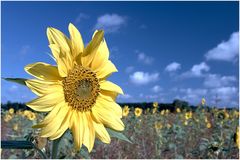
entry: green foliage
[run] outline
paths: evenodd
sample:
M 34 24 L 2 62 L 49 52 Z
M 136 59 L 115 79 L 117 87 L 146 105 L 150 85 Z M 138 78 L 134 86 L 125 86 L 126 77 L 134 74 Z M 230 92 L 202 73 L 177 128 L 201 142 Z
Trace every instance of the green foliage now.
M 20 78 L 1 78 L 7 81 L 14 82 L 22 85 L 26 85 L 25 81 L 28 79 Z

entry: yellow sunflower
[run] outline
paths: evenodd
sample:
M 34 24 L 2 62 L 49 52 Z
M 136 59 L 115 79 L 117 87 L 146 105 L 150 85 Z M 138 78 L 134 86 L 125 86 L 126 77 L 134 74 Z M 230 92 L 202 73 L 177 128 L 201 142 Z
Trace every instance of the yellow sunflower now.
M 123 109 L 123 113 L 122 113 L 124 117 L 128 116 L 130 110 L 128 106 L 126 104 Z
M 135 116 L 137 117 L 141 116 L 142 112 L 142 109 L 140 108 L 135 108 Z
M 15 109 L 11 108 L 8 110 L 9 114 L 14 114 L 14 110 Z
M 69 128 L 73 134 L 76 149 L 80 149 L 82 144 L 86 146 L 89 152 L 91 152 L 96 137 L 105 143 L 110 143 L 110 137 L 105 127 L 108 127 L 118 131 L 124 130 L 124 125 L 121 120 L 122 116 L 122 109 L 115 101 L 118 94 L 123 94 L 122 89 L 117 85 L 107 80 L 107 78 L 114 72 L 118 72 L 115 66 L 109 59 L 109 51 L 106 42 L 103 37 L 105 32 L 96 30 L 89 44 L 85 47 L 80 33 L 74 25 L 70 24 L 69 25 L 70 38 L 66 37 L 61 31 L 53 28 L 47 28 L 47 34 L 50 48 L 57 65 L 55 66 L 41 62 L 30 64 L 25 67 L 25 71 L 37 79 L 26 80 L 26 85 L 39 97 L 27 103 L 27 106 L 39 112 L 49 112 L 45 119 L 33 128 L 41 128 L 40 137 L 47 137 L 51 140 L 55 140 L 62 136 L 65 131 Z
M 180 110 L 182 109 L 178 108 L 176 109 L 177 113 L 180 113 L 182 111 Z

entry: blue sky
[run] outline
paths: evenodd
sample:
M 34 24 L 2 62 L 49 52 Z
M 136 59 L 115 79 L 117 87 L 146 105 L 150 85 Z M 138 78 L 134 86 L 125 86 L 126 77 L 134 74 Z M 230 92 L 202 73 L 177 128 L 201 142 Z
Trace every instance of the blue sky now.
M 238 84 L 239 80 L 238 71 L 239 39 L 238 2 L 2 2 L 1 73 L 3 77 L 16 77 L 31 78 L 23 69 L 25 65 L 39 61 L 54 64 L 54 62 L 49 55 L 50 51 L 46 35 L 46 31 L 47 27 L 54 27 L 69 35 L 68 30 L 68 24 L 71 22 L 79 29 L 82 35 L 84 43 L 88 43 L 95 29 L 104 29 L 107 43 L 110 50 L 110 57 L 117 67 L 119 72 L 112 75 L 109 79 L 118 84 L 123 88 L 125 95 L 117 97 L 119 102 L 150 102 L 154 101 L 163 102 L 172 102 L 175 98 L 186 100 L 193 104 L 198 104 L 204 96 L 209 105 L 215 105 L 216 96 L 220 99 L 219 106 L 238 106 Z M 1 98 L 2 102 L 11 101 L 26 102 L 36 97 L 28 88 L 9 82 L 1 80 Z

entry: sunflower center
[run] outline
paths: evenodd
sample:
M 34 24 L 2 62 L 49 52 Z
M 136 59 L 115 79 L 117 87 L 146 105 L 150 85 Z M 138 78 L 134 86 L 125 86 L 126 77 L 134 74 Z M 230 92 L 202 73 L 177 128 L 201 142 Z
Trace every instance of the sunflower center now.
M 100 91 L 99 82 L 95 73 L 90 70 L 79 65 L 77 65 L 70 71 L 68 75 L 63 81 L 63 87 L 65 99 L 66 102 L 68 102 L 69 106 L 77 110 L 82 112 L 91 110 L 92 106 L 96 103 L 96 99 Z

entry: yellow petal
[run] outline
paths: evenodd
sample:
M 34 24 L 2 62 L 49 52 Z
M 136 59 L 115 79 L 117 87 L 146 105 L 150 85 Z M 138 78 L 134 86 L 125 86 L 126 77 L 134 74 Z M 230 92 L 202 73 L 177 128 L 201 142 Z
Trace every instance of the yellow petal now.
M 98 31 L 94 36 L 90 43 L 88 44 L 84 50 L 82 55 L 81 58 L 81 64 L 85 67 L 86 67 L 90 68 L 90 64 L 91 64 L 94 57 L 101 43 L 101 42 L 103 39 L 104 32 L 102 31 Z
M 48 28 L 47 29 L 47 33 L 48 39 L 50 44 L 56 44 L 62 48 L 65 52 L 65 53 L 69 53 L 70 52 L 70 48 L 68 44 L 69 42 L 68 38 L 60 31 L 54 28 L 50 27 Z
M 68 115 L 69 107 L 65 104 L 62 105 L 56 117 L 54 117 L 50 123 L 48 123 L 43 129 L 42 127 L 41 134 L 40 132 L 41 137 L 49 137 L 56 133 L 63 121 L 66 115 L 67 117 Z
M 103 79 L 103 78 L 105 79 L 114 72 L 117 72 L 118 71 L 115 66 L 112 62 L 108 60 L 109 61 L 105 61 L 107 62 L 105 63 L 100 67 L 96 70 L 95 69 L 96 74 L 99 79 Z
M 107 110 L 111 110 L 109 111 L 116 113 L 114 114 L 118 115 L 118 117 L 122 118 L 122 110 L 121 106 L 116 103 L 115 101 L 111 101 L 110 99 L 110 102 L 107 98 L 107 96 L 104 96 L 100 93 L 97 99 L 97 103 L 100 104 L 95 107 L 101 107 L 106 109 Z
M 74 110 L 72 115 L 71 122 L 72 123 L 71 128 L 74 139 L 75 146 L 78 151 L 81 148 L 82 144 L 84 129 L 82 118 L 81 114 L 79 117 L 78 111 Z
M 103 38 L 103 40 L 98 48 L 98 49 L 94 57 L 92 62 L 91 67 L 94 71 L 97 70 L 107 62 L 109 58 L 109 51 L 105 40 Z
M 61 77 L 65 77 L 69 74 L 68 73 L 72 68 L 73 62 L 68 62 L 67 58 L 66 57 L 61 51 L 60 47 L 58 45 L 54 44 L 50 44 L 49 46 L 53 54 L 53 55 L 55 58 L 58 65 L 58 71 L 61 76 Z
M 93 121 L 93 124 L 96 132 L 96 136 L 103 142 L 109 144 L 111 140 L 109 135 L 103 124 L 100 124 Z
M 59 128 L 54 134 L 49 137 L 50 140 L 54 140 L 60 138 L 65 132 L 68 128 L 69 126 L 69 121 L 72 114 L 72 112 L 69 108 L 69 111 L 67 115 L 66 115 Z
M 26 72 L 35 77 L 41 80 L 60 80 L 61 78 L 58 72 L 57 67 L 53 66 L 52 65 L 40 62 L 36 62 L 38 63 L 30 64 L 28 65 L 24 68 Z
M 57 55 L 53 53 L 54 56 L 58 63 L 64 63 L 67 68 L 67 70 L 70 70 L 73 66 L 73 60 L 74 58 L 72 56 L 70 47 L 71 43 L 69 39 L 60 31 L 54 28 L 51 28 L 51 27 L 47 29 L 47 33 L 50 45 L 54 44 L 56 46 L 59 48 L 59 52 L 57 57 L 55 57 Z M 58 59 L 60 58 L 62 62 L 58 62 L 61 61 Z
M 71 42 L 72 51 L 72 55 L 74 59 L 83 52 L 84 48 L 84 45 L 81 34 L 80 33 L 76 27 L 72 24 L 70 23 L 68 28 L 69 30 Z
M 26 104 L 26 105 L 34 110 L 41 112 L 46 112 L 51 111 L 56 104 L 60 102 L 64 101 L 64 93 L 62 92 L 55 92 L 48 94 L 41 97 L 39 97 L 27 103 Z
M 97 123 L 101 123 L 107 126 L 108 127 L 112 128 L 118 131 L 120 131 L 124 130 L 124 125 L 120 118 L 115 113 L 110 110 L 112 109 L 105 109 L 107 108 L 98 103 L 98 100 L 92 109 L 92 111 L 91 116 L 92 114 L 94 121 L 95 119 Z
M 83 115 L 84 129 L 84 133 L 83 144 L 87 147 L 89 152 L 91 152 L 94 145 L 95 135 L 95 131 L 93 126 L 93 122 L 89 112 L 85 112 Z
M 35 79 L 32 79 L 25 81 L 27 86 L 37 95 L 39 96 L 43 96 L 44 94 L 48 94 L 54 92 L 58 92 L 62 90 L 63 89 L 61 83 L 58 81 L 46 81 Z
M 44 120 L 39 123 L 36 125 L 32 126 L 32 128 L 40 128 L 45 127 L 49 122 L 50 124 L 50 122 L 53 118 L 57 116 L 57 114 L 62 106 L 64 102 L 61 102 L 59 103 L 55 106 L 53 108 L 44 119 Z
M 109 101 L 116 101 L 116 99 L 118 95 L 118 93 L 110 91 L 105 90 L 101 90 L 100 93 L 104 99 L 105 99 Z
M 100 81 L 99 85 L 100 83 L 100 89 L 108 91 L 117 92 L 115 93 L 123 94 L 123 92 L 121 88 L 117 85 L 109 81 L 105 81 L 107 80 L 104 81 Z

